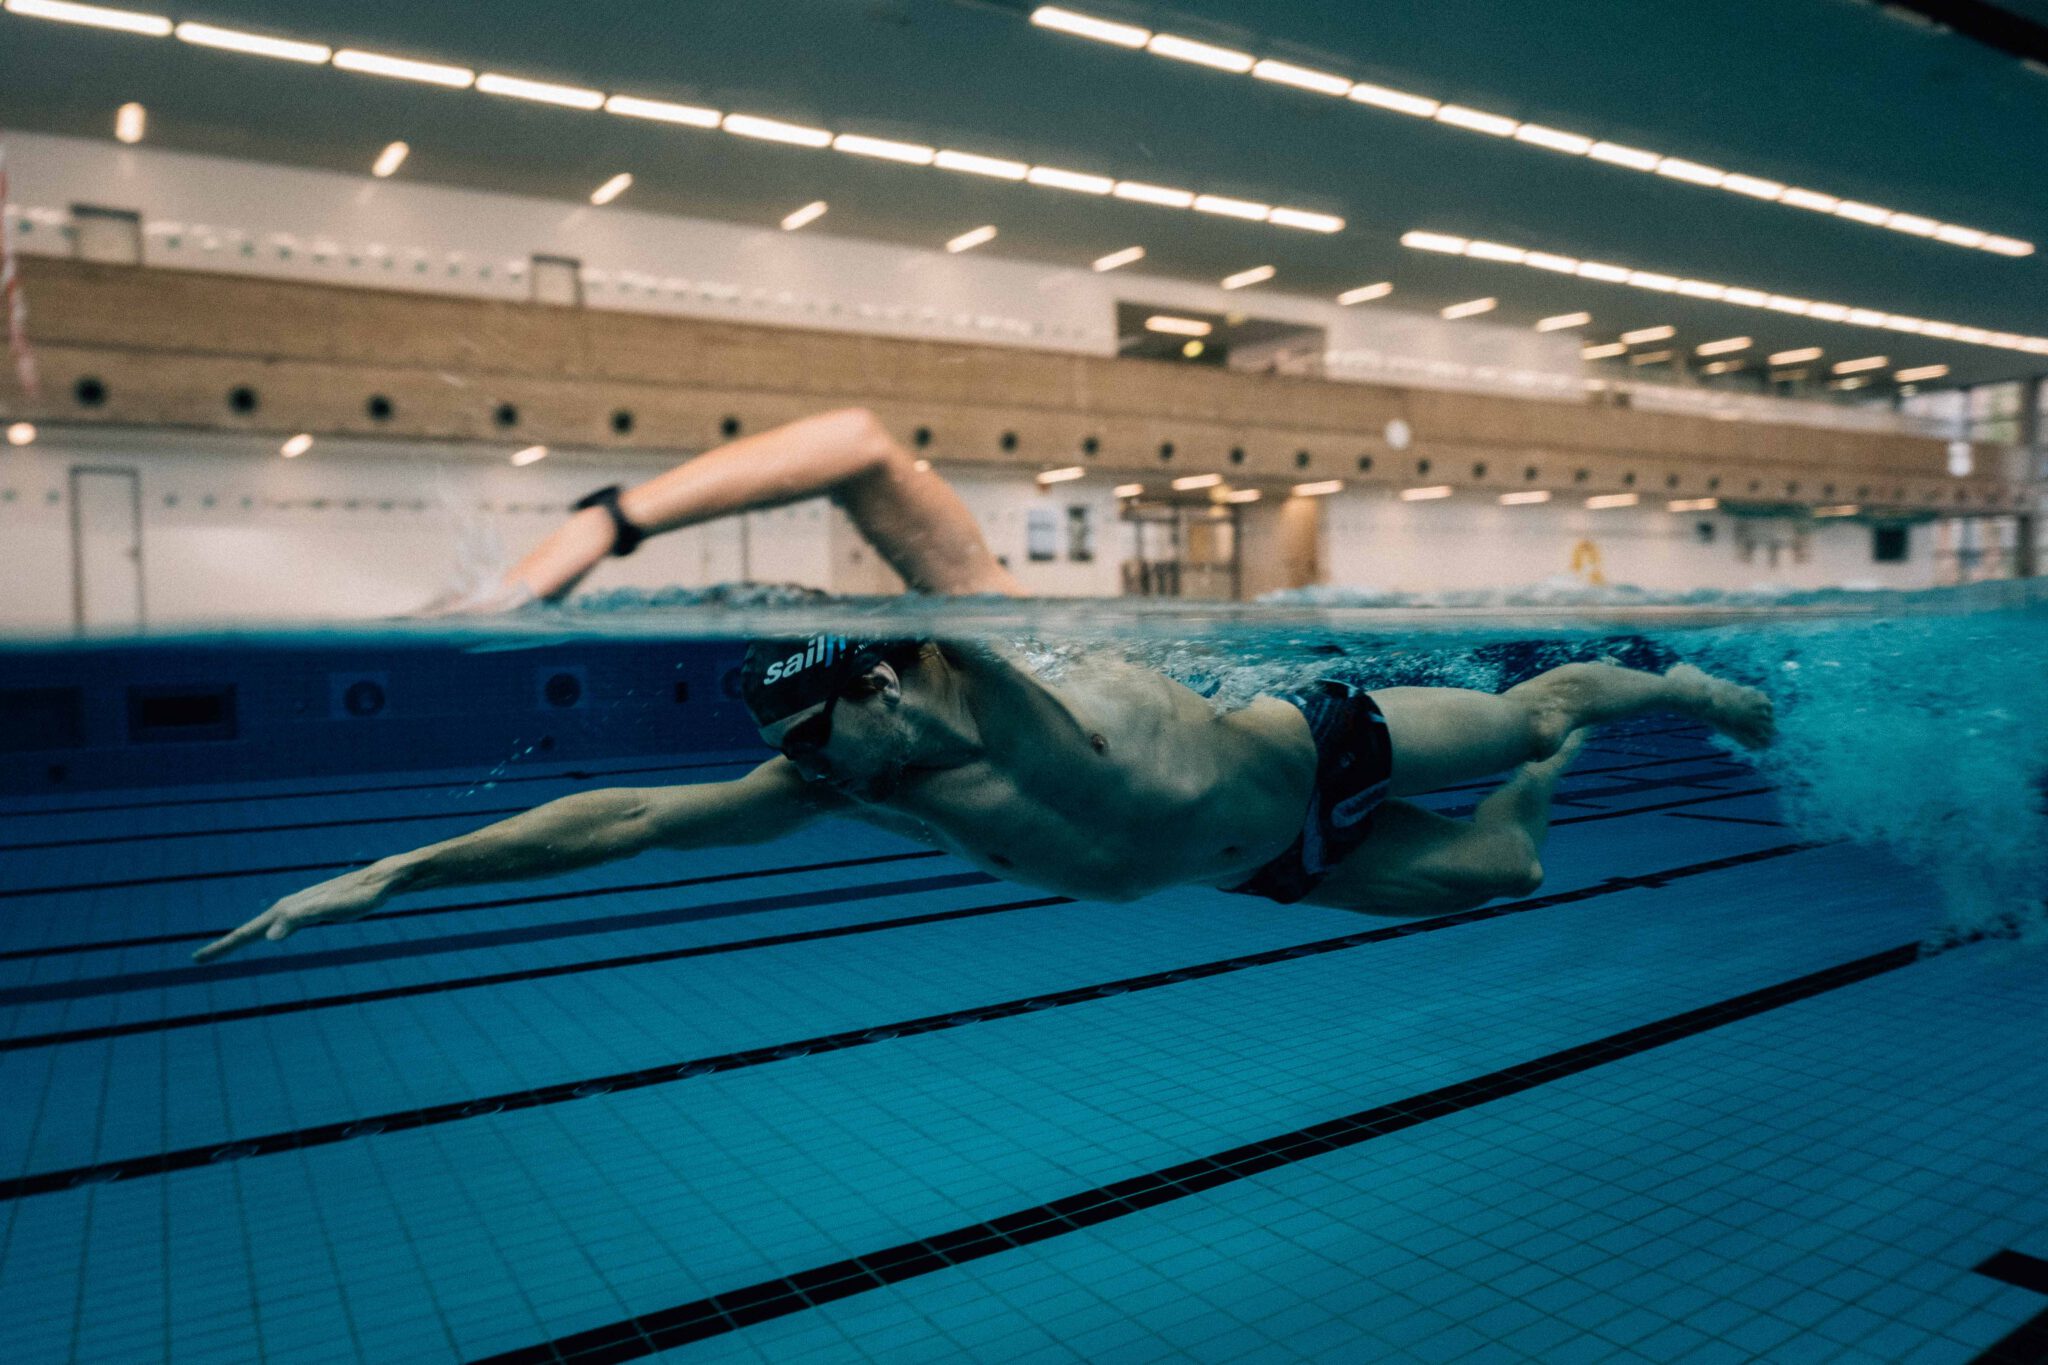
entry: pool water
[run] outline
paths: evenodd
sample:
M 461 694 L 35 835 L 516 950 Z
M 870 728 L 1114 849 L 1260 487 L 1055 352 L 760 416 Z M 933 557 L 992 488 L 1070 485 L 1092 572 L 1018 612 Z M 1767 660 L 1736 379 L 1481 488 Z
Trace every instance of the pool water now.
M 1538 894 L 1436 919 L 1385 919 L 1185 888 L 1119 906 L 1054 898 L 862 825 L 829 821 L 768 845 L 643 857 L 534 882 L 421 893 L 371 917 L 197 968 L 186 955 L 286 891 L 574 790 L 734 777 L 762 756 L 744 741 L 564 758 L 527 743 L 499 763 L 293 772 L 15 792 L 0 808 L 0 1308 L 10 1361 L 1452 1361 L 2030 1361 L 2048 1358 L 2048 966 L 2042 951 L 2043 618 L 2037 610 L 1589 630 L 1270 625 L 1126 639 L 1126 647 L 1219 697 L 1337 662 L 1399 680 L 1497 686 L 1562 657 L 1691 658 L 1777 692 L 1785 742 L 1759 759 L 1732 753 L 1695 725 L 1657 716 L 1600 732 L 1562 786 Z M 1427 797 L 1437 811 L 1466 813 L 1488 783 Z

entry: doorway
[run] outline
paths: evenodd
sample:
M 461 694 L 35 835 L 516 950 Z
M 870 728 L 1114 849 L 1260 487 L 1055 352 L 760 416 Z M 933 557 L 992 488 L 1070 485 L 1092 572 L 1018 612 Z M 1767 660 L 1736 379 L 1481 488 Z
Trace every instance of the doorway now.
M 1121 518 L 1131 528 L 1133 553 L 1122 564 L 1123 591 L 1127 595 L 1232 601 L 1239 597 L 1241 576 L 1237 508 L 1210 503 L 1149 501 L 1135 498 L 1124 501 Z
M 142 567 L 139 474 L 133 469 L 75 466 L 70 471 L 74 625 L 79 632 L 140 629 L 145 619 Z

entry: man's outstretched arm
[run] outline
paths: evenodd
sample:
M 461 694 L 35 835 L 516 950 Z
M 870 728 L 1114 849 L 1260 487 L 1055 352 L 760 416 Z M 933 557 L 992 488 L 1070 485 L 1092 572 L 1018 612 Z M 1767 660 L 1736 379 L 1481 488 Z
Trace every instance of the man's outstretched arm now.
M 1022 595 L 1022 588 L 992 555 L 971 512 L 942 477 L 918 465 L 868 410 L 850 407 L 816 415 L 717 447 L 619 495 L 619 508 L 628 521 L 650 534 L 826 495 L 845 510 L 868 541 L 913 590 L 949 595 L 983 593 Z M 529 597 L 552 600 L 566 593 L 610 553 L 615 532 L 608 515 L 601 507 L 578 512 L 507 574 L 503 589 L 485 605 L 510 605 Z
M 447 841 L 392 856 L 285 897 L 247 923 L 194 953 L 194 961 L 209 962 L 261 937 L 278 941 L 312 924 L 358 919 L 397 894 L 429 888 L 519 880 L 551 875 L 661 847 L 695 848 L 769 841 L 822 815 L 837 798 L 803 779 L 789 760 L 777 757 L 736 781 L 665 788 L 609 789 L 572 795 Z

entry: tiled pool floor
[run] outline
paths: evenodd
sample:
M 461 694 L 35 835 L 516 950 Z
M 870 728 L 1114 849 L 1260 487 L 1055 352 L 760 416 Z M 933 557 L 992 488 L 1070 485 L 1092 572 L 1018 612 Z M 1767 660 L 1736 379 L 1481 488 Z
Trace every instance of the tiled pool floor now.
M 1918 960 L 1913 947 L 1936 914 L 1929 885 L 1876 850 L 1818 842 L 1783 824 L 1767 782 L 1690 730 L 1661 723 L 1604 733 L 1567 781 L 1539 895 L 1437 920 L 1394 920 L 1189 890 L 1116 907 L 1059 900 L 853 825 L 825 825 L 770 846 L 645 857 L 548 881 L 439 893 L 204 969 L 185 965 L 190 949 L 299 885 L 573 789 L 736 775 L 729 754 L 646 760 L 478 789 L 453 772 L 0 804 L 0 1308 L 8 1361 L 958 1361 L 2044 1361 L 2048 1340 L 2048 962 L 1987 942 Z

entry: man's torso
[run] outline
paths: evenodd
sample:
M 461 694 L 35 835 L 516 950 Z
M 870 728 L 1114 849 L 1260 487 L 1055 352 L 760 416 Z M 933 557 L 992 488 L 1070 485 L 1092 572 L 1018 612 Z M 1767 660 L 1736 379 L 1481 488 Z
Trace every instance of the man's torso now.
M 984 755 L 964 766 L 914 774 L 886 803 L 848 811 L 937 844 L 998 875 L 1093 899 L 1127 899 L 1180 883 L 1235 884 L 1286 849 L 1300 832 L 1316 767 L 1316 750 L 1298 709 L 1270 696 L 1225 714 L 1189 689 L 1144 668 L 1101 660 L 1082 661 L 1056 683 L 1045 682 L 1008 660 L 987 656 L 964 660 Z

